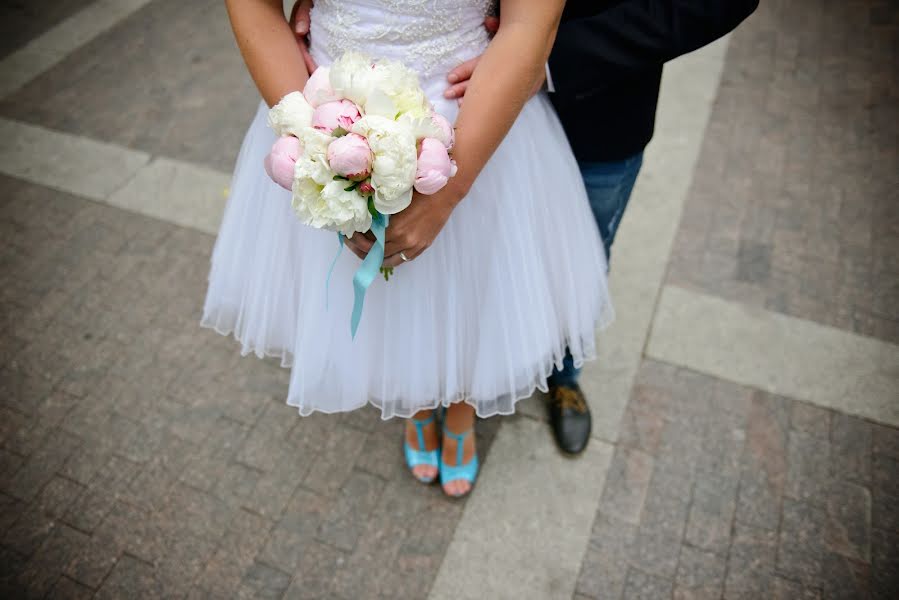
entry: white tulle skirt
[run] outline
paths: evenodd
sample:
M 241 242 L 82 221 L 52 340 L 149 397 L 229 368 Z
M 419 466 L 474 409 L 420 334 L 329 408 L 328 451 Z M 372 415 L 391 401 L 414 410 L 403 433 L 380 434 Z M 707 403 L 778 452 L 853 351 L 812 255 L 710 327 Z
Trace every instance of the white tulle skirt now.
M 339 250 L 337 234 L 303 226 L 291 211 L 290 193 L 269 181 L 262 163 L 276 137 L 266 126 L 266 106 L 260 105 L 239 153 L 229 201 L 214 250 L 202 325 L 239 339 L 243 354 L 280 357 L 283 366 L 293 368 L 286 401 L 302 413 L 350 411 L 371 402 L 380 408 L 383 418 L 410 416 L 419 410 L 462 400 L 474 406 L 481 417 L 514 412 L 516 401 L 546 387 L 547 377 L 569 349 L 577 366 L 595 355 L 595 330 L 612 320 L 604 253 L 575 160 L 548 100 L 541 95 L 533 98 L 431 247 L 415 260 L 397 268 L 388 283 L 378 277 L 368 291 L 357 337 L 351 339 L 352 278 L 361 261 L 346 249 L 335 263 L 326 307 L 326 273 Z

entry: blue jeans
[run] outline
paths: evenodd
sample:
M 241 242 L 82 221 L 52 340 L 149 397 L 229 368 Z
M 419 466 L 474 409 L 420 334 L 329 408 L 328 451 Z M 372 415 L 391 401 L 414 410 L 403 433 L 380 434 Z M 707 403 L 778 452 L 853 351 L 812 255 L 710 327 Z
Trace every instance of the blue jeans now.
M 591 207 L 605 247 L 606 256 L 610 261 L 610 251 L 619 224 L 627 205 L 642 163 L 643 154 L 641 152 L 625 160 L 612 162 L 583 162 L 579 164 Z M 562 370 L 555 369 L 549 380 L 550 386 L 572 386 L 576 384 L 581 369 L 575 368 L 570 353 L 566 353 Z

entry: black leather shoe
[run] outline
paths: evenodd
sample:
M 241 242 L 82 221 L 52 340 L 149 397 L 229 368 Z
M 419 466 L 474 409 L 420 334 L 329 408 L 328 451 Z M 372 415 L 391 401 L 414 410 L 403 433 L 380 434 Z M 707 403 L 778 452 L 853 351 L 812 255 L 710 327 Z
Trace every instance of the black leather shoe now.
M 585 398 L 580 388 L 576 384 L 572 387 L 566 386 L 550 387 L 548 404 L 549 418 L 556 443 L 563 452 L 570 455 L 580 454 L 586 447 L 590 437 L 592 426 L 591 414 Z

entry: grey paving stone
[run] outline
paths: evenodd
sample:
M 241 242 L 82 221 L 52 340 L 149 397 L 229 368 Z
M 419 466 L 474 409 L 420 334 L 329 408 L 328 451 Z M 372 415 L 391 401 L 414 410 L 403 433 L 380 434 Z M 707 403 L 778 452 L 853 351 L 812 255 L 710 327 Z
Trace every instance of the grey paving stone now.
M 753 283 L 764 283 L 768 279 L 771 268 L 771 256 L 772 248 L 770 244 L 759 243 L 748 239 L 741 239 L 737 256 L 737 268 L 735 276 L 735 280 Z
M 118 497 L 122 495 L 137 472 L 138 465 L 117 456 L 112 456 L 107 463 L 88 484 L 88 489 L 70 506 L 63 519 L 82 531 L 91 532 L 99 525 L 111 509 Z
M 60 518 L 68 511 L 70 507 L 82 494 L 87 487 L 67 478 L 60 476 L 56 476 L 45 486 L 36 500 L 36 504 L 48 515 L 54 518 Z
M 878 423 L 874 423 L 870 425 L 873 432 L 873 451 L 878 454 L 883 454 L 895 458 L 899 458 L 899 429 Z
M 655 455 L 661 442 L 662 434 L 666 423 L 663 412 L 658 409 L 660 402 L 657 396 L 664 393 L 659 390 L 645 386 L 637 385 L 634 390 L 620 425 L 619 440 L 621 445 L 635 448 L 651 455 Z M 661 400 L 662 404 L 666 400 Z
M 165 554 L 165 548 L 166 530 L 156 516 L 150 511 L 143 510 L 118 500 L 92 537 L 107 548 L 119 551 L 124 551 L 139 560 L 151 564 Z
M 772 581 L 771 594 L 772 599 L 781 600 L 819 600 L 822 598 L 821 591 L 816 588 L 808 588 L 799 583 L 780 577 L 774 577 Z
M 317 459 L 312 463 L 311 467 L 302 482 L 306 488 L 328 495 L 336 493 L 344 484 L 351 475 L 354 465 L 364 446 L 366 434 L 351 428 L 335 427 L 326 438 Z
M 871 492 L 872 504 L 872 523 L 874 527 L 889 531 L 899 531 L 899 497 L 894 497 L 875 489 Z
M 237 594 L 242 595 L 247 594 L 257 598 L 277 599 L 282 597 L 290 585 L 290 575 L 266 565 L 256 562 L 247 572 L 244 576 L 241 587 Z
M 647 491 L 653 468 L 653 460 L 651 456 L 641 451 L 618 447 L 615 451 L 607 476 L 606 482 L 600 502 L 599 511 L 632 524 L 639 524 Z
M 328 545 L 310 541 L 301 556 L 293 580 L 283 596 L 284 600 L 314 600 L 320 598 L 335 597 L 335 574 L 339 573 L 346 560 L 344 553 Z
M 803 402 L 793 401 L 791 408 L 791 415 L 790 422 L 791 428 L 814 437 L 823 438 L 827 439 L 830 434 L 831 428 L 830 419 L 832 412 L 824 408 L 813 405 Z
M 34 506 L 21 513 L 18 517 L 7 529 L 2 539 L 2 545 L 25 557 L 31 556 L 41 545 L 44 541 L 53 531 L 56 526 L 56 522 Z
M 872 597 L 878 599 L 886 599 L 892 597 L 895 590 L 899 588 L 899 553 L 895 552 L 899 544 L 899 534 L 895 531 L 876 529 L 872 531 L 872 558 L 871 587 Z
M 267 520 L 247 511 L 237 511 L 234 516 L 222 541 L 195 581 L 204 591 L 216 598 L 233 594 L 235 590 L 239 589 L 244 576 L 253 565 L 257 556 L 268 538 L 272 524 Z
M 94 537 L 88 540 L 83 540 L 81 546 L 68 563 L 63 571 L 65 575 L 76 581 L 94 589 L 98 588 L 118 561 L 121 555 L 120 548 L 109 544 L 104 540 Z
M 736 516 L 737 520 L 748 524 L 771 529 L 776 528 L 779 520 L 781 501 L 786 483 L 787 466 L 788 415 L 785 403 L 780 399 L 757 393 L 753 400 L 747 423 L 746 438 Z
M 119 560 L 96 594 L 94 598 L 103 599 L 136 598 L 165 598 L 164 589 L 155 576 L 152 565 L 145 563 L 126 555 Z
M 164 594 L 168 597 L 178 597 L 185 594 L 191 583 L 210 559 L 216 548 L 217 541 L 211 541 L 188 534 L 181 533 L 168 536 L 164 555 L 154 563 L 154 574 L 162 586 Z
M 726 559 L 722 556 L 711 552 L 695 549 L 687 546 L 681 548 L 673 596 L 675 600 L 694 600 L 720 598 L 722 594 L 726 565 Z
M 875 454 L 873 458 L 872 470 L 873 474 L 872 481 L 872 487 L 877 490 L 893 496 L 899 496 L 899 459 L 883 454 Z
M 23 588 L 27 589 L 30 597 L 40 597 L 48 593 L 62 573 L 76 556 L 89 536 L 61 524 L 55 528 L 22 569 L 19 578 Z
M 777 545 L 777 536 L 775 532 L 736 522 L 733 541 L 729 552 L 724 594 L 724 599 L 760 598 L 767 597 L 771 589 Z
M 342 550 L 352 551 L 364 529 L 369 516 L 377 503 L 384 486 L 383 480 L 363 472 L 353 472 L 346 481 L 319 527 L 318 538 L 322 541 Z
M 810 586 L 822 580 L 828 522 L 827 513 L 816 506 L 787 499 L 784 501 L 783 516 L 777 551 L 777 571 Z
M 839 413 L 834 413 L 831 425 L 831 445 L 832 469 L 834 477 L 865 483 L 871 480 L 872 425 L 867 421 Z
M 725 554 L 730 544 L 733 521 L 736 504 L 738 480 L 712 473 L 699 476 L 695 482 L 684 536 L 687 543 L 699 548 Z
M 670 598 L 671 596 L 672 583 L 670 579 L 666 579 L 642 572 L 637 569 L 632 568 L 628 570 L 626 583 L 622 596 L 623 600 L 660 600 Z
M 304 552 L 305 545 L 317 535 L 319 525 L 326 517 L 331 506 L 331 501 L 323 496 L 302 488 L 298 488 L 280 519 L 273 528 L 268 542 L 260 554 L 260 560 L 283 569 L 288 572 L 294 572 Z
M 830 454 L 831 450 L 829 442 L 825 439 L 816 438 L 794 430 L 790 432 L 788 452 L 788 472 L 785 492 L 789 497 L 818 504 L 826 502 L 828 488 L 830 484 Z
M 822 580 L 820 585 L 822 592 L 820 597 L 837 600 L 846 600 L 871 597 L 870 565 L 866 563 L 855 561 L 836 554 L 825 554 Z
M 828 523 L 825 536 L 827 548 L 833 552 L 864 563 L 870 563 L 870 539 L 872 523 L 872 508 L 871 495 L 868 489 L 852 483 L 839 482 L 832 484 L 827 493 L 827 505 Z
M 49 592 L 48 597 L 61 600 L 88 600 L 94 596 L 94 590 L 75 581 L 64 576 L 59 578 Z

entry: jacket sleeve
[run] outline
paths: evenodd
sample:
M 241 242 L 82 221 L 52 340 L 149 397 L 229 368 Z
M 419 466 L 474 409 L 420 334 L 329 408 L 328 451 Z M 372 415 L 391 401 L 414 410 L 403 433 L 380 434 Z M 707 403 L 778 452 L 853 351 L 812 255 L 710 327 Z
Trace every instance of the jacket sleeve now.
M 566 1 L 561 20 L 563 23 L 571 20 L 595 16 L 613 6 L 620 3 L 625 0 L 568 0 Z
M 608 75 L 620 76 L 623 72 L 657 68 L 665 62 L 701 47 L 729 33 L 756 9 L 759 0 L 624 0 L 597 14 L 569 20 L 561 25 L 549 62 L 556 90 L 563 93 L 581 91 L 592 80 Z

